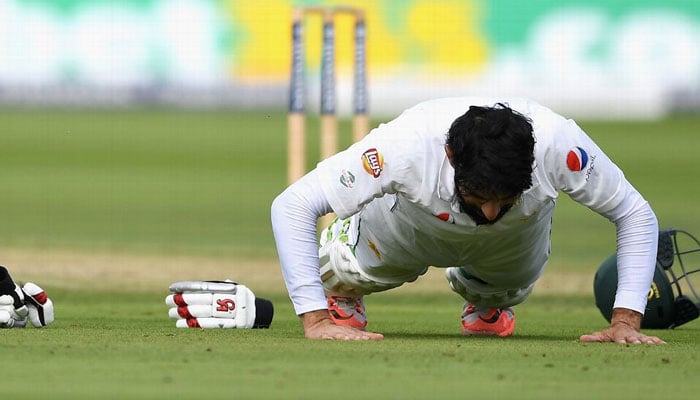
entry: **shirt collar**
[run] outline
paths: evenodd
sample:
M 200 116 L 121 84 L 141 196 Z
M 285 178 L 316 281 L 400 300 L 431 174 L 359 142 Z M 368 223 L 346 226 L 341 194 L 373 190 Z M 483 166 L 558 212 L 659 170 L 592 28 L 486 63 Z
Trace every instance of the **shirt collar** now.
M 438 173 L 439 174 L 436 191 L 439 199 L 447 202 L 451 204 L 451 209 L 459 214 L 460 211 L 460 205 L 456 195 L 456 190 L 454 180 L 454 176 L 455 172 L 446 154 L 444 154 Z

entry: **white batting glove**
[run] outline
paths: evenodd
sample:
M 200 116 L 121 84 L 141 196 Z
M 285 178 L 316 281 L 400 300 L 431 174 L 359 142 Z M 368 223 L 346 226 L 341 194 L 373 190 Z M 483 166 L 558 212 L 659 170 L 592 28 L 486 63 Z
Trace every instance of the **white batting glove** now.
M 54 312 L 53 303 L 47 296 L 44 290 L 34 283 L 28 282 L 21 288 L 13 281 L 8 271 L 5 267 L 0 266 L 0 328 L 25 327 L 28 319 L 34 327 L 40 328 L 54 321 Z
M 23 292 L 13 281 L 5 267 L 0 266 L 0 328 L 25 327 L 27 320 L 27 316 L 29 311 L 25 304 L 25 298 Z
M 22 289 L 25 299 L 25 303 L 28 310 L 28 314 L 29 320 L 35 328 L 40 328 L 46 326 L 54 321 L 54 309 L 53 302 L 48 297 L 43 289 L 37 285 L 31 282 L 27 282 Z
M 0 295 L 0 328 L 4 329 L 7 328 L 23 327 L 26 325 L 28 312 L 28 308 L 23 304 L 18 308 L 15 307 L 15 299 L 10 295 Z
M 260 298 L 256 298 L 253 292 L 245 286 L 231 281 L 185 281 L 173 283 L 170 287 L 171 294 L 166 297 L 165 302 L 169 307 L 169 317 L 176 320 L 176 328 L 217 328 L 232 329 L 269 328 L 273 315 L 273 307 L 271 301 Z

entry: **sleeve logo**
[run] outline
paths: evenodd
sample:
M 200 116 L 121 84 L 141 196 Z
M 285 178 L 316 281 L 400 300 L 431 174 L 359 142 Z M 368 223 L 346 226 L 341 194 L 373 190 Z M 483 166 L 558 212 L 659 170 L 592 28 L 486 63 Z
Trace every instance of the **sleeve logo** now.
M 367 173 L 371 175 L 375 178 L 379 177 L 383 169 L 383 165 L 384 161 L 383 156 L 376 148 L 372 148 L 367 150 L 363 153 L 362 158 L 363 167 Z
M 342 170 L 342 173 L 339 179 L 340 183 L 344 186 L 348 188 L 352 188 L 354 186 L 355 178 L 354 174 L 353 173 L 347 170 Z
M 589 155 L 583 148 L 576 146 L 568 152 L 566 159 L 567 168 L 573 172 L 585 172 L 585 179 L 587 183 L 589 181 L 594 170 L 595 166 L 596 155 Z
M 569 151 L 567 155 L 566 162 L 568 169 L 573 172 L 579 172 L 585 169 L 588 163 L 588 155 L 586 151 L 579 146 L 573 148 Z

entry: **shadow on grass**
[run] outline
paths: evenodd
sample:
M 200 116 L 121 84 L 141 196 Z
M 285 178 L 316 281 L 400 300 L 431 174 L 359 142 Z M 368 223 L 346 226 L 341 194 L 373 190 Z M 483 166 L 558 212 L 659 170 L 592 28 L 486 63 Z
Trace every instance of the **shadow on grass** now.
M 471 343 L 484 342 L 489 342 L 491 343 L 500 341 L 505 342 L 517 342 L 526 341 L 547 342 L 578 341 L 578 337 L 538 334 L 516 334 L 510 337 L 504 338 L 492 336 L 464 336 L 458 333 L 432 333 L 410 332 L 400 331 L 402 332 L 394 332 L 387 330 L 382 331 L 377 330 L 384 335 L 385 340 L 401 339 L 410 340 L 447 340 L 467 342 Z

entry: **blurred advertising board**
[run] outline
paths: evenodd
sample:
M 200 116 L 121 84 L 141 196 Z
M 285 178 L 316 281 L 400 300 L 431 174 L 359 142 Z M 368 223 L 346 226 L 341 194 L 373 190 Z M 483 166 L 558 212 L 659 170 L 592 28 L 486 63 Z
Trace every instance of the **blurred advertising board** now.
M 0 103 L 13 105 L 126 106 L 148 103 L 204 107 L 285 107 L 290 63 L 290 18 L 293 7 L 349 5 L 366 10 L 370 108 L 373 114 L 394 114 L 418 101 L 434 97 L 468 95 L 532 97 L 573 116 L 654 118 L 677 108 L 695 109 L 700 91 L 700 2 L 693 0 L 492 0 L 348 0 L 344 1 L 222 0 L 1 0 L 0 5 Z M 352 55 L 351 22 L 338 20 L 336 57 L 340 111 L 350 109 Z M 321 41 L 321 21 L 310 17 L 305 26 L 305 55 L 312 103 L 320 85 L 318 75 Z

